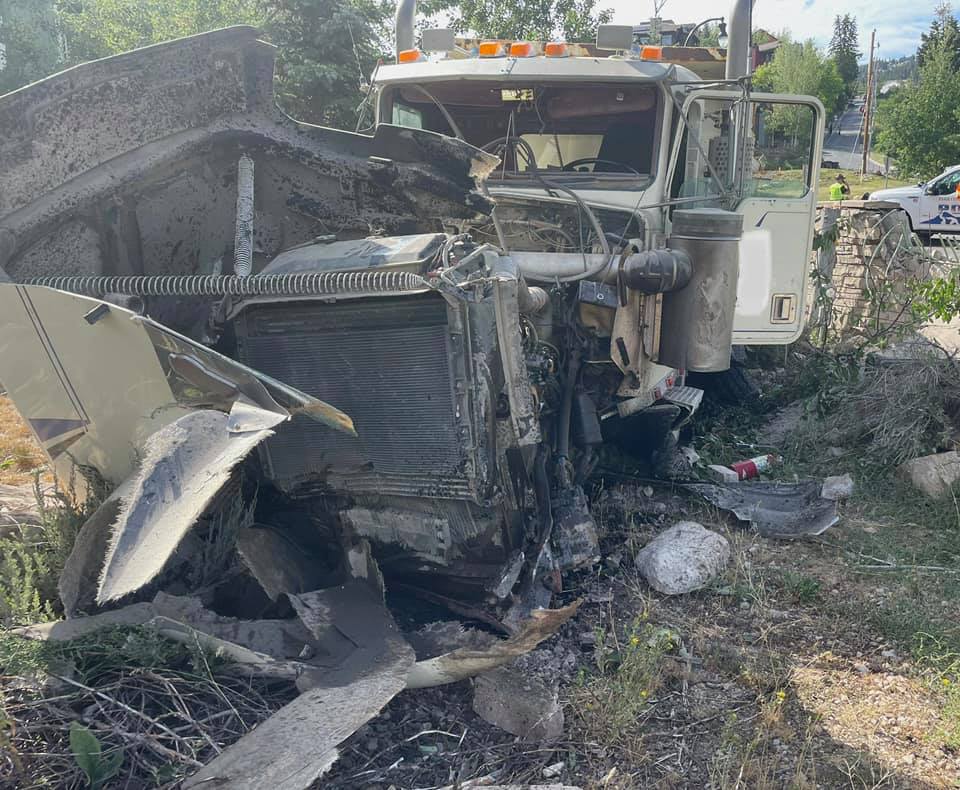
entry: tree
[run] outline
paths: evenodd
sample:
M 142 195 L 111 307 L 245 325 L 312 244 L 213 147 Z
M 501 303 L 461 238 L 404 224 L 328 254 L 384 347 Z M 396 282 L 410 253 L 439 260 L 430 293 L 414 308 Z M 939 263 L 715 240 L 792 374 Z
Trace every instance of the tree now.
M 376 63 L 389 50 L 387 25 L 394 7 L 380 0 L 58 0 L 60 19 L 71 63 L 80 62 L 183 36 L 238 24 L 251 24 L 261 27 L 266 38 L 278 45 L 276 92 L 280 105 L 296 118 L 320 124 L 353 127 L 363 92 L 363 81 L 370 75 Z
M 363 99 L 364 83 L 371 75 L 378 60 L 388 58 L 391 46 L 390 30 L 394 5 L 375 0 L 261 0 L 267 20 L 264 26 L 270 40 L 279 45 L 276 82 L 278 99 L 285 110 L 295 117 L 319 124 L 353 128 L 357 109 Z
M 164 41 L 236 24 L 258 24 L 264 16 L 257 0 L 58 0 L 58 15 L 65 42 L 67 60 L 72 63 L 83 62 Z
M 941 46 L 951 53 L 952 68 L 956 71 L 960 70 L 960 27 L 949 3 L 943 0 L 935 11 L 935 16 L 929 31 L 921 35 L 922 41 L 917 53 L 918 66 L 922 66 L 931 53 Z
M 63 63 L 57 36 L 57 24 L 53 0 L 0 0 L 0 95 L 54 72 Z
M 759 67 L 755 72 L 753 82 L 757 89 L 780 93 L 813 95 L 820 99 L 829 112 L 836 112 L 842 105 L 845 86 L 835 62 L 824 57 L 813 41 L 795 42 L 784 35 L 772 61 Z M 774 129 L 778 122 L 788 124 L 786 119 L 803 116 L 808 118 L 809 114 L 800 112 L 800 108 L 784 106 L 777 108 L 772 121 Z
M 475 34 L 487 38 L 514 40 L 534 40 L 547 41 L 560 37 L 569 41 L 590 41 L 595 37 L 597 24 L 608 22 L 613 14 L 610 9 L 596 10 L 596 0 L 535 0 L 531 2 L 507 2 L 503 0 L 465 0 L 457 6 L 454 27 L 462 32 Z
M 948 39 L 942 38 L 929 47 L 919 72 L 919 80 L 916 84 L 905 86 L 891 98 L 880 104 L 877 117 L 876 147 L 896 159 L 902 173 L 931 178 L 945 167 L 960 160 L 960 77 L 954 64 L 955 53 Z
M 854 94 L 859 74 L 858 61 L 860 54 L 858 47 L 858 35 L 856 19 L 849 14 L 835 16 L 834 31 L 828 50 L 831 57 L 844 84 L 844 99 L 848 98 Z

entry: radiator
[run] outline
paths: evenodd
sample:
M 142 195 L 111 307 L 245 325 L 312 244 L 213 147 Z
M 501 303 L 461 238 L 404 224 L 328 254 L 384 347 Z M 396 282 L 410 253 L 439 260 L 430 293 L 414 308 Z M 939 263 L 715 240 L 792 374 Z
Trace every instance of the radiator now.
M 262 457 L 267 476 L 292 495 L 338 492 L 473 500 L 480 504 L 488 495 L 492 440 L 489 433 L 494 349 L 477 349 L 466 305 L 450 306 L 440 295 L 433 293 L 405 296 L 356 299 L 335 302 L 307 301 L 248 304 L 236 320 L 237 354 L 243 362 L 343 410 L 352 417 L 359 437 L 351 437 L 299 416 L 279 426 L 276 435 L 263 444 Z

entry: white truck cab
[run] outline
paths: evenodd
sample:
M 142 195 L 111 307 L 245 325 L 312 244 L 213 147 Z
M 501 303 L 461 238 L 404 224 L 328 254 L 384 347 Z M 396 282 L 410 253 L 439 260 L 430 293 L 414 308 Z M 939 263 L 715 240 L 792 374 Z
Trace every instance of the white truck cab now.
M 960 194 L 957 189 L 960 185 L 960 163 L 947 168 L 939 175 L 927 182 L 922 182 L 912 187 L 902 187 L 879 190 L 870 195 L 870 200 L 880 200 L 898 203 L 908 215 L 913 231 L 924 233 L 960 233 Z
M 671 217 L 678 208 L 712 207 L 734 211 L 743 217 L 734 344 L 786 344 L 802 332 L 808 254 L 811 249 L 825 110 L 815 97 L 752 93 L 744 73 L 727 79 L 717 73 L 716 58 L 703 57 L 704 50 L 633 45 L 629 40 L 619 50 L 555 42 L 449 41 L 441 50 L 425 51 L 437 31 L 430 31 L 420 48 L 413 47 L 412 24 L 402 6 L 398 13 L 398 63 L 380 66 L 374 76 L 377 123 L 421 128 L 460 138 L 501 158 L 485 184 L 498 209 L 499 225 L 450 228 L 487 241 L 499 241 L 510 250 L 579 254 L 625 248 L 644 250 L 661 248 L 671 229 Z

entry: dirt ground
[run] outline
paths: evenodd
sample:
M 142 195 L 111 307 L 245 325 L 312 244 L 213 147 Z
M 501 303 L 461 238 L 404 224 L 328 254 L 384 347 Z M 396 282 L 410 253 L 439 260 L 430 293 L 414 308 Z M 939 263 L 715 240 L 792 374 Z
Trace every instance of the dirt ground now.
M 566 579 L 558 602 L 583 601 L 578 616 L 517 666 L 557 684 L 566 719 L 562 739 L 548 744 L 523 742 L 483 721 L 473 711 L 471 682 L 402 694 L 342 746 L 340 761 L 316 786 L 333 790 L 438 788 L 488 776 L 488 783 L 563 782 L 585 788 L 960 788 L 960 510 L 955 501 L 931 505 L 916 493 L 860 474 L 854 454 L 830 458 L 835 473 L 851 471 L 859 483 L 838 524 L 819 537 L 792 542 L 761 538 L 670 484 L 602 477 L 593 492 L 594 512 L 602 531 L 603 562 L 597 568 Z M 633 568 L 633 556 L 650 538 L 681 519 L 692 519 L 727 536 L 733 556 L 725 575 L 697 593 L 670 598 L 651 591 Z M 40 459 L 7 402 L 0 400 L 0 457 L 16 460 L 0 466 L 0 483 L 26 483 Z M 711 435 L 694 441 L 709 448 Z M 794 464 L 780 474 L 798 474 Z
M 565 740 L 557 745 L 525 744 L 483 722 L 472 712 L 470 684 L 400 695 L 385 713 L 344 745 L 342 758 L 322 787 L 375 789 L 432 787 L 494 773 L 499 782 L 563 781 L 587 788 L 940 788 L 960 786 L 960 713 L 951 687 L 957 677 L 932 676 L 921 655 L 883 629 L 882 622 L 900 606 L 899 579 L 856 567 L 864 530 L 898 530 L 903 525 L 875 523 L 851 504 L 842 523 L 817 540 L 778 543 L 747 533 L 722 516 L 663 487 L 646 497 L 643 486 L 627 485 L 602 494 L 608 552 L 602 569 L 572 581 L 562 598 L 585 600 L 577 619 L 523 663 L 546 676 L 559 677 L 566 718 Z M 680 518 L 694 518 L 726 535 L 734 548 L 729 571 L 707 590 L 671 598 L 652 592 L 631 569 L 633 552 L 665 526 Z M 622 652 L 634 637 L 667 630 L 671 645 L 656 655 L 656 664 L 632 683 L 621 680 L 625 661 L 598 668 L 596 635 L 615 632 Z M 924 614 L 955 630 L 959 622 L 955 598 L 940 589 L 943 577 L 913 576 L 909 583 L 929 606 Z M 626 713 L 630 717 L 611 733 L 609 723 Z

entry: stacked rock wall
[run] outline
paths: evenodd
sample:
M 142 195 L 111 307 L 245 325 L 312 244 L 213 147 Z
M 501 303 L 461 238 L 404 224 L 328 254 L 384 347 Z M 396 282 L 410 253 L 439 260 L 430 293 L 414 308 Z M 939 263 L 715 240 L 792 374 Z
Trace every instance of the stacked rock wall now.
M 909 304 L 913 284 L 929 275 L 929 262 L 911 231 L 906 214 L 895 204 L 879 201 L 844 201 L 822 203 L 818 206 L 817 229 L 820 241 L 815 260 L 808 303 L 811 329 L 825 331 L 832 340 L 845 341 L 857 337 L 874 336 L 906 323 L 911 319 Z

